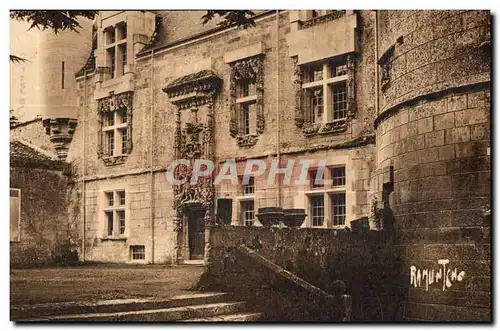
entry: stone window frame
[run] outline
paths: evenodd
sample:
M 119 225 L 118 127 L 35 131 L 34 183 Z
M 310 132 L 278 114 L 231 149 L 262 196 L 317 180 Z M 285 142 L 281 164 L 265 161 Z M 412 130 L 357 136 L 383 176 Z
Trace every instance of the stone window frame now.
M 263 72 L 263 66 L 264 54 L 259 54 L 247 58 L 236 61 L 230 64 L 231 68 L 230 73 L 230 112 L 231 116 L 230 121 L 230 135 L 237 140 L 237 145 L 241 147 L 247 147 L 255 145 L 260 135 L 264 132 L 265 126 L 265 118 L 263 108 L 264 77 Z M 246 104 L 253 104 L 255 113 L 255 131 L 245 135 L 243 121 L 242 110 L 241 106 Z M 237 95 L 238 90 L 242 83 L 250 83 L 255 85 L 255 95 L 241 97 Z
M 245 198 L 241 199 L 239 199 L 240 217 L 241 221 L 241 225 L 246 226 L 255 226 L 255 201 L 253 197 L 246 196 Z M 251 212 L 251 213 L 253 217 L 252 219 L 248 219 L 246 218 L 248 214 L 246 213 L 250 213 Z M 252 212 L 247 207 L 247 205 L 252 204 L 253 208 Z
M 355 90 L 355 62 L 354 53 L 350 53 L 330 58 L 317 63 L 298 64 L 298 57 L 292 57 L 294 72 L 293 81 L 295 93 L 295 125 L 300 128 L 305 136 L 313 136 L 317 134 L 338 134 L 343 133 L 347 130 L 349 122 L 355 117 L 356 113 Z M 347 91 L 347 106 L 345 118 L 334 120 L 330 120 L 329 114 L 331 106 L 331 91 L 330 86 L 336 84 L 345 84 Z M 319 123 L 315 123 L 311 117 L 311 111 L 306 103 L 307 99 L 306 94 L 308 90 L 319 87 L 323 86 L 323 121 Z M 323 66 L 323 80 L 310 82 L 306 78 L 307 68 L 320 64 Z M 347 74 L 339 76 L 332 76 L 331 65 L 337 65 L 340 63 L 345 63 L 347 70 Z
M 348 177 L 346 165 L 343 164 L 326 165 L 323 177 L 325 181 L 333 179 L 333 169 L 344 168 L 344 185 L 336 185 L 332 182 L 332 184 L 313 187 L 312 182 L 313 179 L 309 177 L 308 189 L 305 193 L 306 197 L 306 210 L 310 213 L 311 217 L 308 217 L 307 224 L 309 227 L 322 228 L 336 228 L 341 229 L 347 227 L 347 209 L 348 205 L 347 192 L 347 181 Z M 324 220 L 321 226 L 313 226 L 311 198 L 315 196 L 323 196 L 323 214 Z M 344 194 L 344 224 L 333 224 L 334 216 L 333 196 L 337 194 Z M 314 168 L 310 169 L 309 173 L 314 172 Z
M 127 23 L 125 21 L 121 21 L 116 24 L 108 26 L 102 31 L 104 42 L 103 42 L 105 61 L 107 70 L 106 71 L 105 80 L 115 79 L 126 74 L 127 70 L 128 57 L 129 55 L 127 51 L 128 43 L 127 44 L 128 33 L 123 34 L 122 28 L 128 29 Z M 123 52 L 124 48 L 127 58 L 123 64 Z M 111 34 L 111 30 L 113 32 L 114 40 L 110 38 Z M 112 61 L 109 60 L 112 53 Z
M 133 261 L 142 261 L 146 260 L 146 250 L 145 245 L 131 245 L 130 247 L 129 245 L 130 253 L 130 260 Z M 139 251 L 134 251 L 137 250 Z M 140 257 L 135 257 L 138 256 Z
M 102 208 L 104 225 L 103 230 L 103 235 L 102 237 L 104 240 L 109 239 L 125 239 L 128 237 L 129 227 L 127 221 L 129 217 L 127 207 L 127 193 L 125 189 L 110 189 L 103 191 L 103 200 Z M 109 228 L 109 214 L 113 215 L 113 229 L 110 235 Z M 120 193 L 125 193 L 125 203 L 121 205 L 121 200 Z M 124 215 L 124 221 L 123 231 L 121 231 L 121 219 L 120 215 Z M 113 202 L 110 206 L 109 202 L 109 195 L 112 194 Z
M 17 236 L 16 238 L 12 238 L 12 233 L 10 233 L 10 242 L 21 242 L 21 202 L 22 204 L 21 196 L 21 189 L 17 188 L 10 188 L 10 199 L 14 197 L 18 199 L 17 221 Z M 13 191 L 16 192 L 17 196 L 13 196 Z M 10 213 L 12 213 L 12 209 L 11 208 Z
M 132 131 L 133 109 L 133 92 L 130 91 L 118 94 L 110 93 L 109 96 L 98 100 L 98 119 L 99 123 L 98 142 L 98 158 L 101 158 L 107 166 L 124 163 L 132 151 Z M 115 137 L 113 153 L 112 155 L 106 153 L 104 144 L 106 143 L 105 132 L 113 131 Z M 121 137 L 123 129 L 126 129 L 127 137 L 126 142 L 127 148 L 126 153 L 123 153 L 122 146 L 124 141 L 120 140 L 120 147 L 117 151 L 117 136 Z M 126 109 L 126 123 L 118 123 L 119 114 L 122 110 Z M 114 125 L 110 126 L 105 126 L 105 122 L 106 118 L 111 112 L 114 119 Z M 115 151 L 122 152 L 119 154 L 115 153 Z

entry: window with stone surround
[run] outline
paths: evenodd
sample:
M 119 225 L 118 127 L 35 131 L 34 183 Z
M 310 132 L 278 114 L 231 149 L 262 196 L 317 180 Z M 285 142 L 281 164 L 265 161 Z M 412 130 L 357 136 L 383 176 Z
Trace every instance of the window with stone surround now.
M 145 246 L 143 245 L 132 245 L 134 246 L 130 246 L 130 256 L 131 260 L 145 260 Z
M 347 115 L 347 87 L 346 83 L 348 78 L 347 71 L 342 69 L 346 62 L 339 64 L 331 62 L 313 65 L 304 67 L 304 78 L 305 82 L 302 87 L 306 96 L 307 104 L 307 111 L 312 123 L 332 122 L 345 120 Z
M 98 111 L 100 115 L 100 120 L 101 132 L 98 143 L 99 144 L 98 153 L 99 157 L 102 158 L 106 165 L 110 165 L 123 163 L 127 155 L 130 154 L 132 146 L 131 132 L 132 128 L 132 92 L 128 92 L 115 95 L 111 93 L 109 97 L 98 100 Z
M 239 209 L 241 224 L 247 226 L 253 226 L 255 213 L 254 208 L 254 202 L 255 186 L 254 177 L 250 176 L 246 178 L 243 176 L 238 179 L 240 179 L 241 185 L 239 191 L 240 196 L 238 198 L 240 211 Z
M 121 76 L 127 72 L 127 25 L 125 22 L 121 22 L 116 25 L 107 27 L 103 30 L 105 43 L 106 65 L 108 69 L 108 79 L 112 79 Z
M 309 172 L 309 187 L 310 191 L 306 191 L 308 205 L 308 209 L 310 214 L 309 221 L 309 226 L 316 227 L 345 227 L 346 223 L 346 210 L 347 206 L 346 195 L 346 172 L 344 164 L 325 167 L 322 177 L 319 169 L 311 169 Z
M 11 188 L 10 191 L 10 242 L 20 242 L 20 231 L 21 209 L 21 189 Z
M 104 208 L 103 208 L 105 224 L 105 238 L 120 238 L 125 236 L 126 232 L 126 194 L 124 190 L 113 190 L 104 192 Z
M 252 57 L 239 60 L 231 64 L 230 90 L 231 102 L 230 106 L 231 108 L 230 131 L 231 136 L 237 139 L 238 146 L 250 146 L 255 144 L 259 135 L 263 133 L 265 123 L 263 111 L 263 55 L 258 55 Z
M 248 226 L 253 226 L 254 224 L 254 214 L 255 216 L 254 209 L 254 201 L 252 198 L 251 200 L 241 201 L 241 205 L 242 215 L 243 225 Z
M 311 224 L 314 227 L 319 227 L 323 226 L 324 222 L 324 199 L 323 195 L 313 195 L 309 197 L 310 202 Z
M 307 136 L 311 136 L 317 134 L 332 134 L 346 132 L 348 123 L 355 116 L 354 85 L 354 64 L 353 55 L 345 55 L 329 59 L 324 61 L 300 65 L 296 65 L 294 82 L 295 86 L 296 108 L 295 123 L 303 132 Z M 293 59 L 297 64 L 298 59 Z

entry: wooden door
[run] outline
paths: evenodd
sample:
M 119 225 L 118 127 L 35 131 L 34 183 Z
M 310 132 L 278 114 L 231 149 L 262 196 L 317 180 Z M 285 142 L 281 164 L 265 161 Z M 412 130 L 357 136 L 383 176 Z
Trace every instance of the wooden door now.
M 190 260 L 204 260 L 205 238 L 205 231 L 204 216 L 205 212 L 202 210 L 191 211 L 189 218 L 188 232 L 189 240 Z

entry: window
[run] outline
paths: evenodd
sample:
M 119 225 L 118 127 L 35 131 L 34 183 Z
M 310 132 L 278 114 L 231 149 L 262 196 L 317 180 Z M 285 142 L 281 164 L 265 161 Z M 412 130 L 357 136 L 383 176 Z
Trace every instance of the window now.
M 254 178 L 253 176 L 248 178 L 249 179 L 248 184 L 244 185 L 243 186 L 244 195 L 253 195 L 254 193 Z
M 253 226 L 254 222 L 254 202 L 253 200 L 249 200 L 247 201 L 243 201 L 241 202 L 242 208 L 243 224 L 246 226 Z
M 116 59 L 115 48 L 111 48 L 107 50 L 108 66 L 110 69 L 110 74 L 111 78 L 114 78 L 116 73 L 115 74 L 116 68 Z
M 123 44 L 119 46 L 121 57 L 121 74 L 125 74 L 126 73 L 127 57 L 127 51 L 126 44 Z
M 107 234 L 108 236 L 112 236 L 114 232 L 114 223 L 113 212 L 105 212 L 107 221 Z
M 100 118 L 100 134 L 98 137 L 98 150 L 97 148 L 98 157 L 102 159 L 105 165 L 110 166 L 122 164 L 127 160 L 126 156 L 132 152 L 132 114 L 133 92 L 126 92 L 117 94 L 110 93 L 108 97 L 98 99 L 98 110 Z
M 105 192 L 105 204 L 104 213 L 105 219 L 106 233 L 105 231 L 107 237 L 116 237 L 123 236 L 126 231 L 126 213 L 125 209 L 126 205 L 126 194 L 124 190 L 113 191 Z
M 114 206 L 114 196 L 113 192 L 106 192 L 107 206 L 110 207 Z
M 135 246 L 130 246 L 131 258 L 133 260 L 145 260 L 145 246 L 141 245 L 137 245 Z
M 126 73 L 127 57 L 128 57 L 127 50 L 127 26 L 125 22 L 121 22 L 116 25 L 105 29 L 106 47 L 107 60 L 107 65 L 110 71 L 109 74 L 109 78 L 113 79 Z
M 113 27 L 109 27 L 104 30 L 104 37 L 107 45 L 111 44 L 115 42 L 115 32 Z
M 126 39 L 127 35 L 127 27 L 126 23 L 122 23 L 118 25 L 118 28 L 120 40 Z
M 330 169 L 332 170 L 331 171 L 332 185 L 335 186 L 345 186 L 346 180 L 345 167 L 334 167 Z
M 324 169 L 323 176 L 319 181 L 314 181 L 321 169 L 311 169 L 309 172 L 309 181 L 310 191 L 306 193 L 308 197 L 309 209 L 309 225 L 315 227 L 345 227 L 347 217 L 346 208 L 346 170 L 345 165 L 329 166 Z M 328 185 L 325 185 L 325 180 L 327 181 Z
M 262 134 L 265 128 L 265 117 L 263 111 L 264 104 L 263 101 L 264 85 L 263 72 L 263 54 L 259 54 L 233 62 L 229 62 L 231 67 L 230 80 L 229 84 L 230 90 L 230 117 L 229 130 L 231 137 L 235 138 L 239 147 L 247 147 L 255 145 L 258 140 L 258 136 Z
M 315 196 L 311 196 L 310 198 L 311 214 L 312 226 L 314 227 L 319 226 L 323 226 L 324 220 L 324 199 L 323 195 L 317 195 Z
M 106 149 L 105 153 L 110 156 L 114 155 L 114 131 L 112 130 L 110 131 L 105 131 L 106 143 Z
M 335 193 L 331 195 L 332 211 L 332 221 L 334 226 L 339 225 L 345 225 L 346 217 L 346 197 L 345 192 L 341 192 L 343 193 Z
M 303 71 L 303 80 L 302 89 L 304 93 L 306 102 L 306 118 L 311 123 L 325 123 L 334 122 L 347 119 L 347 101 L 348 93 L 347 82 L 348 76 L 346 59 L 342 58 L 335 61 L 328 61 L 321 64 L 313 64 L 304 66 Z
M 110 112 L 103 113 L 103 123 L 104 155 L 109 157 L 114 156 L 127 154 L 129 150 L 128 146 L 129 142 L 127 118 L 127 109 L 125 108 Z
M 126 154 L 128 152 L 127 148 L 128 144 L 127 132 L 127 128 L 120 128 L 119 131 L 121 135 L 121 150 L 122 154 Z
M 125 211 L 119 211 L 117 212 L 119 223 L 119 232 L 122 236 L 125 232 Z
M 346 81 L 340 83 L 331 85 L 332 93 L 332 99 L 333 97 L 332 103 L 333 105 L 332 110 L 333 112 L 332 117 L 334 121 L 345 118 L 347 114 L 347 90 Z
M 242 105 L 243 118 L 244 134 L 246 135 L 250 134 L 250 105 L 246 103 Z
M 119 204 L 120 206 L 124 206 L 125 204 L 125 191 L 118 191 L 117 194 L 119 198 Z
M 317 169 L 313 169 L 309 171 L 309 175 L 310 187 L 314 189 L 315 188 L 323 188 L 324 186 L 324 181 L 323 183 L 324 175 L 323 173 L 323 178 L 317 178 L 318 172 L 318 170 Z
M 255 125 L 252 120 L 253 116 L 254 106 L 257 98 L 255 84 L 246 80 L 241 80 L 238 85 L 238 97 L 236 101 L 240 109 L 241 115 L 241 121 L 242 131 L 244 135 L 248 135 L 254 133 L 254 129 Z
M 322 87 L 318 87 L 316 88 L 311 89 L 308 91 L 309 97 L 308 96 L 309 101 L 309 105 L 312 116 L 312 123 L 321 122 L 321 118 L 323 114 L 323 89 Z
M 20 189 L 15 189 L 11 188 L 10 191 L 10 242 L 20 242 L 20 231 L 21 209 L 21 193 Z

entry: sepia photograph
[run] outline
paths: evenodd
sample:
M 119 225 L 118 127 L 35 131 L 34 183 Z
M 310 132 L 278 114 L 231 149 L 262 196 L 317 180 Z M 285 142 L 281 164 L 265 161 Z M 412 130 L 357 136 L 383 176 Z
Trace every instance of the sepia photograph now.
M 10 321 L 14 326 L 59 322 L 266 323 L 306 322 L 341 323 L 493 322 L 492 235 L 492 10 L 310 9 L 25 10 L 9 9 L 10 121 L 10 267 L 9 271 Z

